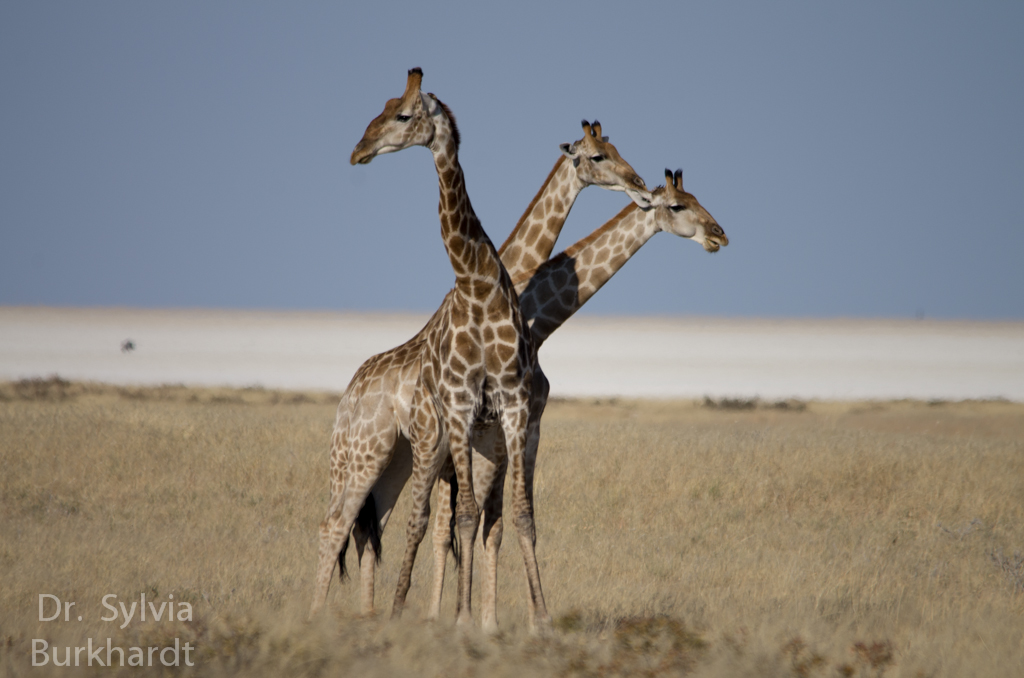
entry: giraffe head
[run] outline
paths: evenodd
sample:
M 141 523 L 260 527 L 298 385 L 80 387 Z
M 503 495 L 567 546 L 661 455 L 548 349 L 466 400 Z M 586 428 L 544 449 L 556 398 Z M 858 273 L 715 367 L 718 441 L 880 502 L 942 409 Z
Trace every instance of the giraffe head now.
M 419 67 L 409 70 L 405 92 L 400 98 L 390 99 L 386 104 L 383 112 L 369 124 L 362 138 L 353 151 L 350 160 L 351 164 L 368 164 L 376 155 L 394 152 L 416 145 L 427 146 L 433 141 L 435 131 L 433 116 L 440 114 L 443 106 L 434 96 L 420 91 L 423 73 Z
M 729 242 L 723 230 L 712 216 L 704 209 L 693 195 L 683 190 L 681 168 L 674 173 L 669 169 L 665 169 L 666 186 L 657 188 L 652 194 L 652 207 L 657 210 L 656 221 L 659 229 L 700 243 L 707 252 L 716 252 L 723 246 L 727 246 Z
M 594 185 L 611 190 L 625 191 L 638 206 L 645 207 L 650 205 L 651 193 L 647 189 L 643 180 L 619 154 L 616 148 L 608 142 L 608 137 L 601 134 L 601 123 L 595 120 L 592 124 L 583 119 L 582 124 L 584 132 L 583 138 L 573 143 L 566 143 L 559 145 L 562 151 L 573 163 L 577 177 L 583 186 Z

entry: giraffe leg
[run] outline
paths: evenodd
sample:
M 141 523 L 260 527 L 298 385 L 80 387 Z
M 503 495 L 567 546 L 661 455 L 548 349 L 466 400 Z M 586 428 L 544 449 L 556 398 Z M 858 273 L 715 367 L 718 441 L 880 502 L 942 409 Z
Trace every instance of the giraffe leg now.
M 550 386 L 543 372 L 538 366 L 535 372 L 532 386 L 530 420 L 527 431 L 527 444 L 523 470 L 524 474 L 525 493 L 530 512 L 531 522 L 535 515 L 534 492 L 534 479 L 540 436 L 540 424 L 546 407 Z M 535 622 L 534 630 L 549 630 L 551 626 L 551 617 L 547 611 L 540 583 L 539 572 L 538 568 L 537 581 L 538 601 L 534 615 Z M 536 540 L 534 524 L 534 550 Z M 537 562 L 534 554 L 533 561 Z
M 535 550 L 536 540 L 533 506 L 533 473 L 539 438 L 539 426 L 542 407 L 538 408 L 538 400 L 535 395 L 531 400 L 527 425 L 519 429 L 505 425 L 507 442 L 509 450 L 509 461 L 512 467 L 513 499 L 513 520 L 517 530 L 527 576 L 528 594 L 531 615 L 530 622 L 531 631 L 536 632 L 550 627 L 551 620 L 544 600 Z M 527 416 L 525 410 L 522 415 Z
M 319 536 L 318 555 L 314 595 L 308 615 L 308 619 L 313 619 L 325 602 L 338 557 L 337 555 L 328 561 L 329 554 L 333 551 L 332 540 L 332 535 L 336 533 L 332 519 L 335 514 L 339 514 L 343 501 L 343 493 L 332 493 L 326 517 L 321 521 L 318 532 Z M 340 554 L 342 544 L 338 544 L 338 554 Z
M 506 455 L 502 437 L 497 426 L 493 426 L 481 431 L 474 431 L 472 472 L 476 505 L 482 508 L 478 536 L 485 554 L 485 577 L 482 599 L 483 608 L 482 626 L 486 632 L 497 631 L 496 603 L 497 557 L 501 539 L 501 507 Z M 451 518 L 454 512 L 454 502 L 450 501 L 451 485 L 439 480 L 438 515 L 435 524 L 435 539 L 449 545 L 451 541 Z M 439 583 L 433 603 L 439 611 L 441 588 Z M 442 533 L 443 525 L 448 525 L 448 529 Z M 457 613 L 462 610 L 458 602 Z M 444 558 L 439 553 L 436 558 Z M 441 568 L 446 562 L 441 560 Z M 442 498 L 449 497 L 447 502 Z
M 353 534 L 360 560 L 361 612 L 364 616 L 374 615 L 375 576 L 376 564 L 380 562 L 382 556 L 380 539 L 399 496 L 412 472 L 412 458 L 408 439 L 399 435 L 392 450 L 391 460 L 376 482 L 353 529 Z M 367 553 L 364 558 L 364 547 Z
M 483 519 L 481 525 L 481 535 L 485 561 L 484 579 L 481 602 L 482 606 L 482 627 L 485 632 L 494 633 L 498 630 L 497 615 L 497 566 L 503 531 L 502 515 L 504 482 L 507 464 L 507 458 L 504 447 L 504 440 L 498 435 L 494 445 L 495 452 L 499 454 L 489 486 L 490 490 L 482 502 L 483 510 Z
M 433 538 L 434 554 L 434 577 L 427 620 L 435 620 L 439 618 L 447 559 L 448 554 L 452 546 L 452 517 L 454 513 L 452 502 L 451 483 L 454 476 L 454 468 L 449 457 L 440 471 L 437 482 L 437 509 L 434 522 Z
M 527 576 L 528 598 L 531 616 L 530 623 L 531 631 L 535 632 L 544 627 L 550 626 L 550 617 L 547 612 L 540 580 L 538 564 L 535 551 L 536 541 L 535 525 L 532 506 L 527 497 L 526 486 L 527 471 L 524 467 L 522 458 L 512 458 L 512 478 L 514 491 L 513 508 L 514 522 L 517 530 Z
M 360 607 L 362 615 L 369 616 L 374 614 L 374 598 L 375 568 L 376 562 L 379 557 L 379 541 L 372 538 L 373 533 L 360 524 L 363 520 L 362 513 L 353 528 L 352 535 L 355 542 L 360 566 Z M 368 498 L 366 506 L 369 506 L 373 498 L 372 492 Z M 375 510 L 371 518 L 376 521 Z
M 412 504 L 407 526 L 407 543 L 397 584 L 392 613 L 392 619 L 400 618 L 411 583 L 411 577 L 417 551 L 428 526 L 430 511 L 430 493 L 442 460 L 441 439 L 442 435 L 441 424 L 430 398 L 417 391 L 413 401 L 412 410 L 415 414 L 410 427 L 409 438 L 412 451 L 413 466 L 411 478 Z
M 430 511 L 430 506 L 429 502 L 432 479 L 429 469 L 422 473 L 418 473 L 418 469 L 414 469 L 412 481 L 412 504 L 407 529 L 407 542 L 397 586 L 392 613 L 392 619 L 400 618 L 411 583 L 411 575 L 417 551 L 428 526 Z
M 480 521 L 480 515 L 473 488 L 472 455 L 470 441 L 472 418 L 472 412 L 463 412 L 461 417 L 448 417 L 447 425 L 451 458 L 455 467 L 458 486 L 455 514 L 456 527 L 459 535 L 459 558 L 458 613 L 456 624 L 461 625 L 472 624 L 472 613 L 471 600 L 474 548 L 475 540 Z
M 327 515 L 320 525 L 318 560 L 315 582 L 315 591 L 308 618 L 313 618 L 326 601 L 331 579 L 342 547 L 348 538 L 368 491 L 355 491 L 351 488 L 347 488 L 332 498 Z
M 382 426 L 375 436 L 363 435 L 357 445 L 346 435 L 349 423 L 343 422 L 335 426 L 335 441 L 332 445 L 331 459 L 332 491 L 327 514 L 320 526 L 318 556 L 314 595 L 309 614 L 310 619 L 316 614 L 326 601 L 331 579 L 340 554 L 347 541 L 372 489 L 384 473 L 391 461 L 394 452 L 396 435 L 390 427 Z M 362 567 L 368 559 L 360 558 Z

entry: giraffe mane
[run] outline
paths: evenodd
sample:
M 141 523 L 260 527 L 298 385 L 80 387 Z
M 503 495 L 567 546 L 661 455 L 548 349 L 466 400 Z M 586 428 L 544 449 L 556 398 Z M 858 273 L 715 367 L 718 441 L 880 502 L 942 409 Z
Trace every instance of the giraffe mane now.
M 448 106 L 440 100 L 438 98 L 437 101 L 440 106 L 449 120 L 451 125 L 453 138 L 456 149 L 458 149 L 460 145 L 461 137 L 455 118 Z

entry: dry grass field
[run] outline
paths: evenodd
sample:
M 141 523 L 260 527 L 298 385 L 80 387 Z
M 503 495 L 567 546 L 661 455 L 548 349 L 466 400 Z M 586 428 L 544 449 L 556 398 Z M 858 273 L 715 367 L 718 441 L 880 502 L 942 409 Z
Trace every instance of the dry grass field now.
M 495 638 L 421 621 L 429 581 L 429 543 L 421 549 L 407 612 L 401 624 L 386 622 L 404 538 L 405 506 L 400 504 L 384 540 L 375 618 L 359 619 L 356 583 L 333 584 L 328 614 L 304 624 L 315 562 L 316 529 L 326 505 L 327 445 L 338 395 L 170 387 L 131 389 L 51 380 L 0 384 L 0 675 L 116 675 L 375 676 L 1024 676 L 1024 405 L 1004 402 L 755 403 L 731 402 L 556 401 L 545 416 L 537 482 L 538 555 L 555 631 L 538 639 L 526 634 L 525 578 L 513 528 L 507 524 L 500 575 L 500 634 Z M 89 641 L 105 663 L 107 638 L 115 648 L 157 648 L 153 667 L 88 667 Z M 174 621 L 117 617 L 102 602 L 140 602 L 175 603 Z M 39 621 L 40 593 L 76 604 L 54 621 Z M 190 646 L 192 667 L 164 668 L 158 659 L 176 643 Z M 454 617 L 450 566 L 446 618 Z

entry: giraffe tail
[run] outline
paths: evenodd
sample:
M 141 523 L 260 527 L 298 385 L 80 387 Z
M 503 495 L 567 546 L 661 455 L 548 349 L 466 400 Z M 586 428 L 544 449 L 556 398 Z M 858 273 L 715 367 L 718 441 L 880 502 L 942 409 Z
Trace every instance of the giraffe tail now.
M 339 575 L 339 580 L 343 583 L 348 577 L 348 573 L 345 564 L 345 557 L 350 540 L 346 539 L 338 555 Z
M 450 482 L 451 488 L 449 498 L 450 509 L 449 528 L 449 538 L 452 552 L 457 568 L 460 561 L 459 555 L 460 551 L 460 547 L 458 537 L 458 531 L 456 528 L 456 513 L 458 490 L 458 485 L 457 474 L 453 473 Z
M 375 559 L 377 563 L 381 563 L 381 530 L 374 498 L 370 493 L 365 501 L 357 517 L 354 528 L 366 535 L 375 553 Z M 351 539 L 346 539 L 338 555 L 339 573 L 339 579 L 343 582 L 349 577 L 345 564 L 345 557 Z
M 376 563 L 380 563 L 382 558 L 381 545 L 381 528 L 373 494 L 371 493 L 367 498 L 356 520 L 356 524 L 361 531 L 367 535 L 370 543 L 374 550 Z

